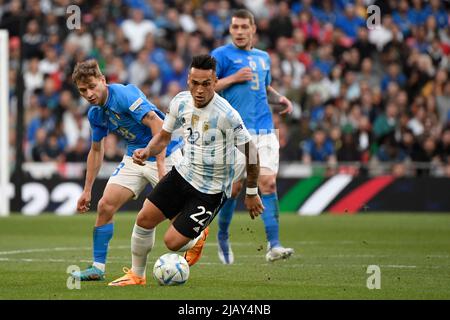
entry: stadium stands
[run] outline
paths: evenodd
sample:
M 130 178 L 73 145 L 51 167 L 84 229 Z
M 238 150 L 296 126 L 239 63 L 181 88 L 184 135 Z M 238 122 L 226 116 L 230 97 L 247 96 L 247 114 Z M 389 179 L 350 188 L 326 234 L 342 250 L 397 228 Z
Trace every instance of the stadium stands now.
M 282 162 L 301 161 L 327 167 L 332 173 L 351 166 L 359 173 L 392 173 L 398 176 L 415 175 L 450 176 L 450 53 L 449 2 L 436 0 L 424 1 L 352 1 L 348 0 L 302 1 L 168 1 L 156 0 L 90 1 L 80 0 L 75 3 L 81 8 L 81 27 L 70 31 L 66 25 L 68 0 L 28 0 L 24 6 L 18 0 L 0 1 L 0 27 L 10 31 L 10 123 L 15 124 L 17 101 L 16 95 L 21 41 L 24 52 L 25 110 L 26 131 L 23 151 L 27 162 L 51 161 L 59 164 L 82 161 L 89 147 L 90 138 L 86 115 L 88 107 L 71 83 L 71 73 L 76 62 L 92 57 L 97 59 L 109 82 L 124 82 L 137 84 L 161 110 L 166 110 L 168 102 L 178 92 L 185 89 L 187 68 L 192 55 L 207 52 L 228 41 L 227 29 L 231 10 L 247 6 L 257 16 L 258 34 L 255 46 L 269 51 L 272 59 L 273 86 L 293 101 L 295 110 L 292 116 L 280 118 L 275 112 L 275 122 L 279 130 Z M 371 30 L 366 24 L 368 3 L 381 7 L 381 25 Z M 120 158 L 120 142 L 107 144 L 113 149 L 106 151 L 112 162 Z M 26 15 L 25 35 L 21 38 L 18 33 L 21 13 Z M 15 144 L 14 126 L 11 126 L 11 146 Z

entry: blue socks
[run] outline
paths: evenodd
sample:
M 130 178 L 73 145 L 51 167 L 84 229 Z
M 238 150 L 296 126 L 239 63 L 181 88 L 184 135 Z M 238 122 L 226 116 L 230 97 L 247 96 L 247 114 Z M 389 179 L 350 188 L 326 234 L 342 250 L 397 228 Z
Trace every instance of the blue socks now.
M 270 194 L 262 194 L 261 197 L 262 202 L 265 209 L 261 216 L 263 220 L 265 228 L 267 239 L 269 242 L 271 248 L 275 247 L 280 246 L 279 235 L 279 219 L 278 221 L 279 214 L 278 199 L 276 193 L 272 193 Z
M 229 226 L 231 222 L 234 210 L 235 210 L 237 202 L 235 198 L 228 198 L 225 203 L 219 212 L 218 219 L 219 232 L 218 233 L 218 240 L 222 240 L 223 241 L 228 239 L 228 234 Z
M 108 246 L 111 239 L 113 235 L 114 229 L 114 223 L 110 223 L 105 225 L 97 227 L 94 227 L 93 238 L 93 255 L 94 263 L 98 263 L 105 264 L 108 251 Z

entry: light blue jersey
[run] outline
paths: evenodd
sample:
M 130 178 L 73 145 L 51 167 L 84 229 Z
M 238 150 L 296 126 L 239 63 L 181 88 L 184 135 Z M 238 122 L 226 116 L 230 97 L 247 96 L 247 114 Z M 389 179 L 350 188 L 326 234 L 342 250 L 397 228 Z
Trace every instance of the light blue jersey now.
M 131 157 L 135 149 L 146 147 L 153 136 L 150 128 L 142 124 L 142 118 L 149 112 L 154 111 L 163 121 L 165 117 L 163 113 L 145 97 L 142 91 L 134 85 L 111 84 L 107 86 L 108 90 L 108 97 L 104 106 L 92 106 L 89 110 L 88 117 L 92 131 L 92 141 L 99 142 L 111 132 L 116 132 L 127 141 L 127 155 Z M 166 156 L 169 156 L 172 152 L 180 147 L 183 144 L 181 136 L 178 141 L 172 141 L 167 147 Z M 148 161 L 156 161 L 156 157 L 150 157 Z
M 220 94 L 239 112 L 247 128 L 255 133 L 271 131 L 274 127 L 270 108 L 268 104 L 266 88 L 271 84 L 271 77 L 270 68 L 271 64 L 269 55 L 265 52 L 259 49 L 243 50 L 238 48 L 232 44 L 228 44 L 213 50 L 211 54 L 217 61 L 216 72 L 219 79 L 224 78 L 235 73 L 240 69 L 244 67 L 251 67 L 253 75 L 253 80 L 240 83 L 236 83 L 223 90 Z
M 190 91 L 183 91 L 173 98 L 170 104 L 168 113 L 163 125 L 164 130 L 171 133 L 180 128 L 183 132 L 186 141 L 183 159 L 174 166 L 182 177 L 195 188 L 202 193 L 213 194 L 224 192 L 230 198 L 234 171 L 235 155 L 235 147 L 249 142 L 251 138 L 238 112 L 224 99 L 216 93 L 212 99 L 204 108 L 196 108 Z

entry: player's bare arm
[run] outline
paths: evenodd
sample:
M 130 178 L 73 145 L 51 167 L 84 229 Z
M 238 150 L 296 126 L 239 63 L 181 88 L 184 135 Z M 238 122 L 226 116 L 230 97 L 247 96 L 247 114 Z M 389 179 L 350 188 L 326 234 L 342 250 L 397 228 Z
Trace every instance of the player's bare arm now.
M 263 212 L 264 208 L 262 204 L 261 200 L 257 192 L 258 184 L 259 170 L 260 172 L 259 156 L 255 144 L 251 141 L 243 145 L 237 146 L 238 149 L 245 154 L 246 158 L 247 182 L 247 190 L 245 199 L 245 203 L 246 207 L 249 211 L 250 217 L 253 219 L 258 216 Z
M 252 71 L 250 67 L 244 67 L 240 69 L 240 70 L 233 74 L 227 77 L 220 79 L 217 83 L 215 89 L 218 92 L 223 90 L 236 83 L 239 83 L 252 80 Z
M 292 112 L 293 110 L 293 106 L 289 99 L 288 99 L 284 96 L 278 93 L 273 87 L 269 86 L 267 88 L 267 92 L 268 102 L 271 104 L 280 104 L 285 105 L 285 108 L 279 112 L 280 115 L 293 113 Z
M 146 114 L 142 119 L 142 123 L 151 129 L 152 133 L 153 136 L 157 135 L 162 129 L 163 121 L 154 111 L 151 111 Z M 156 155 L 156 162 L 158 171 L 159 179 L 160 179 L 166 174 L 165 169 L 166 148 L 164 148 L 161 152 Z
M 103 162 L 104 154 L 104 138 L 99 142 L 95 142 L 93 141 L 87 158 L 86 173 L 85 183 L 83 191 L 77 203 L 77 212 L 84 213 L 88 211 L 90 207 L 91 197 L 91 192 L 93 184 L 100 170 L 101 166 Z
M 163 129 L 161 129 L 159 133 L 152 138 L 146 148 L 141 148 L 135 150 L 132 157 L 134 162 L 140 165 L 144 165 L 144 163 L 149 157 L 158 155 L 160 153 L 164 150 L 170 142 L 172 134 L 168 132 Z

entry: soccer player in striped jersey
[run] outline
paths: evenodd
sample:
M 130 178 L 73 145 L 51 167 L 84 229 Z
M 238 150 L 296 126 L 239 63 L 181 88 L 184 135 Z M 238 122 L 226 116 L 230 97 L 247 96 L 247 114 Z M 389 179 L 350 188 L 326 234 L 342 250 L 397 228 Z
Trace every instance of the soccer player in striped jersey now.
M 245 155 L 247 175 L 247 192 L 245 203 L 252 219 L 260 214 L 264 209 L 257 191 L 257 186 L 259 171 L 259 161 L 256 148 L 238 112 L 224 99 L 214 92 L 217 81 L 215 69 L 216 60 L 207 54 L 193 57 L 188 78 L 189 91 L 179 93 L 171 102 L 161 132 L 152 139 L 146 148 L 134 150 L 133 159 L 137 164 L 142 164 L 144 159 L 159 154 L 171 140 L 172 133 L 179 128 L 183 131 L 186 143 L 184 147 L 183 158 L 156 186 L 149 195 L 137 217 L 131 240 L 132 258 L 132 269 L 124 268 L 125 275 L 111 282 L 110 286 L 144 285 L 146 281 L 146 271 L 147 257 L 154 244 L 155 227 L 167 218 L 172 222 L 163 237 L 168 250 L 186 252 L 185 257 L 189 265 L 195 264 L 200 257 L 207 233 L 208 226 L 214 218 L 225 199 L 231 195 L 232 180 L 234 175 L 234 158 L 236 146 Z
M 182 141 L 172 141 L 167 147 L 165 151 L 156 156 L 146 157 L 144 166 L 139 166 L 133 162 L 131 156 L 136 149 L 144 147 L 161 129 L 165 115 L 153 105 L 135 85 L 107 84 L 95 59 L 76 64 L 72 77 L 82 97 L 92 105 L 88 112 L 88 117 L 92 131 L 92 144 L 88 155 L 85 184 L 84 189 L 77 203 L 77 212 L 84 213 L 89 210 L 91 201 L 91 190 L 104 158 L 104 139 L 110 131 L 117 133 L 127 141 L 127 152 L 122 161 L 109 179 L 102 197 L 97 205 L 97 217 L 93 233 L 93 265 L 84 270 L 72 273 L 73 277 L 82 281 L 103 280 L 105 276 L 105 267 L 109 243 L 113 235 L 114 228 L 113 217 L 116 211 L 131 199 L 136 199 L 148 183 L 155 185 L 171 168 L 181 157 L 181 151 Z
M 218 83 L 215 89 L 239 112 L 257 147 L 261 161 L 261 176 L 259 180 L 259 188 L 261 192 L 261 197 L 265 210 L 261 216 L 264 222 L 266 235 L 268 242 L 268 249 L 266 255 L 266 261 L 272 261 L 287 258 L 293 254 L 294 249 L 282 247 L 279 239 L 278 202 L 276 187 L 276 179 L 279 163 L 279 143 L 275 132 L 269 103 L 285 107 L 279 114 L 284 114 L 292 112 L 292 104 L 286 97 L 282 96 L 271 86 L 270 58 L 267 52 L 253 48 L 253 37 L 256 31 L 254 16 L 249 11 L 242 9 L 233 13 L 229 27 L 232 43 L 220 47 L 213 50 L 212 55 L 217 59 L 217 69 Z M 244 175 L 242 160 L 237 162 L 234 187 L 232 195 L 224 205 L 219 214 L 218 251 L 220 260 L 225 264 L 232 264 L 235 259 L 229 243 L 229 228 L 236 205 L 236 198 L 240 192 Z

